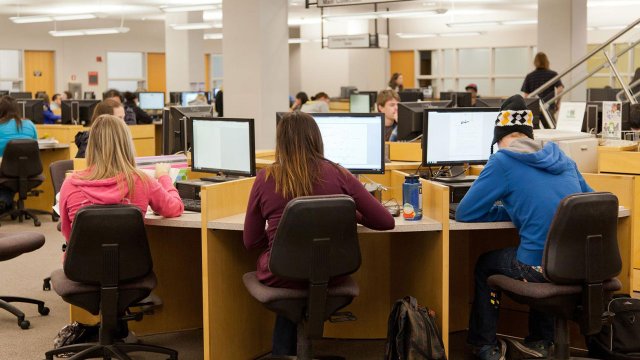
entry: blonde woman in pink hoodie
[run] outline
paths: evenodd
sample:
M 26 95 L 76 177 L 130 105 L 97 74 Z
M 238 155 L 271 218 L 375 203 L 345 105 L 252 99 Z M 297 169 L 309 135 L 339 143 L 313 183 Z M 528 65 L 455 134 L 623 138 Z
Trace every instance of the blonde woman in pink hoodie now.
M 75 215 L 80 208 L 91 205 L 131 204 L 137 206 L 144 215 L 149 205 L 157 213 L 165 217 L 178 217 L 183 213 L 184 207 L 177 191 L 173 186 L 171 178 L 167 175 L 170 167 L 166 164 L 156 167 L 155 180 L 136 168 L 134 149 L 131 136 L 127 126 L 121 119 L 112 115 L 100 115 L 92 124 L 86 153 L 87 169 L 75 173 L 63 183 L 60 193 L 60 215 L 63 235 L 68 242 Z

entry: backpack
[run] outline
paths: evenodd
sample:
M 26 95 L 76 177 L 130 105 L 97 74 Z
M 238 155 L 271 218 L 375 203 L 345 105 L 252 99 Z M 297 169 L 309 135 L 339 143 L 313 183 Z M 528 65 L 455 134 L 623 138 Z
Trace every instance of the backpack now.
M 607 312 L 612 313 L 613 317 L 610 325 L 604 325 L 600 333 L 588 338 L 589 355 L 602 359 L 609 360 L 640 360 L 640 300 L 625 295 L 611 299 L 607 307 Z
M 417 300 L 414 297 L 408 296 L 404 298 L 396 301 L 389 316 L 385 360 L 418 360 L 422 359 L 433 360 L 447 360 L 441 335 L 437 326 L 435 312 L 417 304 Z

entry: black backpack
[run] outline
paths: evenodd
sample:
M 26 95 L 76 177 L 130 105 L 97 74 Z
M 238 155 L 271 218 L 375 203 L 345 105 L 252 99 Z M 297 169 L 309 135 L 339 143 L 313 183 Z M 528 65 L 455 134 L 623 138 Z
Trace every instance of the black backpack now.
M 625 296 L 616 297 L 609 302 L 607 310 L 613 317 L 610 325 L 604 325 L 600 333 L 588 338 L 589 355 L 600 359 L 611 360 L 640 360 L 640 300 Z
M 396 301 L 389 316 L 385 360 L 447 360 L 441 335 L 437 326 L 435 312 L 417 304 L 417 300 L 414 297 L 408 296 L 404 298 Z

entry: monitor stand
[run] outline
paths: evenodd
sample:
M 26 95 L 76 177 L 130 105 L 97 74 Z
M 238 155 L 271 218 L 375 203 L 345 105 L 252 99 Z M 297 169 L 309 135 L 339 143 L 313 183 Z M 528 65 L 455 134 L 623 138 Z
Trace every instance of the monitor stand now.
M 233 176 L 221 174 L 214 176 L 210 177 L 206 177 L 200 178 L 201 181 L 205 181 L 209 182 L 218 183 L 241 179 L 241 177 L 239 176 Z
M 475 175 L 466 175 L 464 170 L 464 166 L 458 166 L 451 166 L 450 171 L 451 174 L 461 174 L 454 177 L 438 177 L 432 180 L 443 183 L 466 183 L 475 181 L 478 177 Z

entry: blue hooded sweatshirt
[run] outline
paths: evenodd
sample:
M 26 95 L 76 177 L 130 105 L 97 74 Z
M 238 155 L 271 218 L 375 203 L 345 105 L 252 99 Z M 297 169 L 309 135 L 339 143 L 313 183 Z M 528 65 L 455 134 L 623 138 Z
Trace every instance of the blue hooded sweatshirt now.
M 541 142 L 526 138 L 514 140 L 510 146 L 500 150 L 491 156 L 485 167 L 457 208 L 456 221 L 471 222 L 512 221 L 519 231 L 520 243 L 517 252 L 517 259 L 522 263 L 532 266 L 540 266 L 547 235 L 552 220 L 560 201 L 570 194 L 593 191 L 586 182 L 578 170 L 575 162 L 564 154 L 557 144 L 549 142 L 542 147 Z M 501 201 L 503 205 L 495 205 L 495 201 Z

